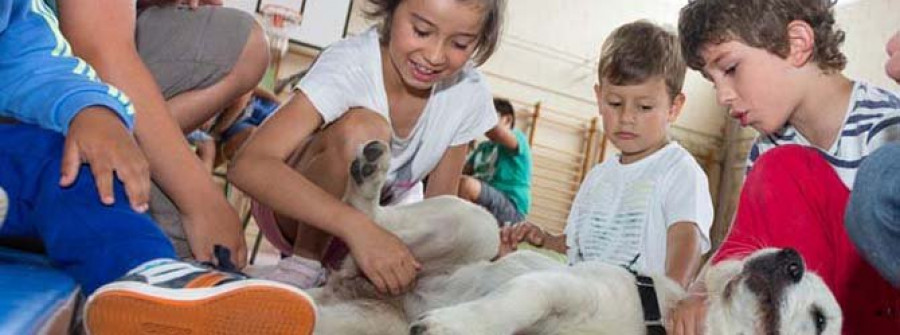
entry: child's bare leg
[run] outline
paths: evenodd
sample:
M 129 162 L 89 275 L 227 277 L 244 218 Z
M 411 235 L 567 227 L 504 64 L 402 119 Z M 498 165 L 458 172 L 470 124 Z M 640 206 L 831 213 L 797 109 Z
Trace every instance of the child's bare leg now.
M 263 76 L 268 63 L 268 49 L 263 30 L 258 24 L 253 24 L 243 50 L 230 72 L 217 82 L 210 86 L 200 89 L 183 92 L 167 100 L 167 105 L 174 118 L 184 132 L 188 133 L 195 129 L 243 95 L 253 90 Z
M 478 200 L 478 197 L 481 191 L 481 182 L 477 179 L 473 177 L 469 176 L 461 176 L 458 192 L 459 197 L 469 201 L 474 202 Z
M 379 140 L 390 143 L 390 127 L 382 116 L 372 111 L 357 109 L 348 112 L 337 121 L 321 131 L 307 143 L 296 160 L 290 163 L 294 169 L 318 186 L 338 199 L 342 198 L 349 175 L 349 167 L 361 146 L 372 140 Z M 312 259 L 320 259 L 332 236 L 316 228 L 282 216 L 276 216 L 281 231 L 287 238 L 294 237 L 294 255 Z

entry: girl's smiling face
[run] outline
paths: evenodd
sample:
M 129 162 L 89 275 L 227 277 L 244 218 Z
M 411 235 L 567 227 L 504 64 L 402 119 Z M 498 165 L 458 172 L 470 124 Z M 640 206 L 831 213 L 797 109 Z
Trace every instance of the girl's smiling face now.
M 388 44 L 386 48 L 390 68 L 394 70 L 392 74 L 400 79 L 406 88 L 417 93 L 428 92 L 434 84 L 457 73 L 471 58 L 477 46 L 484 19 L 484 11 L 478 3 L 473 1 L 447 0 L 405 0 L 395 10 Z

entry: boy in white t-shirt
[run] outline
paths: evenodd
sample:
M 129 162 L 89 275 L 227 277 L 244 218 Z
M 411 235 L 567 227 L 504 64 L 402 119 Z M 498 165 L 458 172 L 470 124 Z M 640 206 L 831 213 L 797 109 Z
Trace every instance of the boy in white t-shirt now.
M 686 68 L 678 48 L 678 41 L 675 35 L 646 21 L 638 21 L 617 28 L 604 44 L 599 63 L 599 83 L 595 88 L 605 134 L 621 152 L 619 156 L 594 167 L 586 177 L 577 194 L 570 212 L 564 235 L 552 236 L 527 221 L 505 229 L 501 233 L 503 255 L 522 241 L 567 254 L 570 264 L 586 261 L 600 261 L 626 266 L 645 273 L 664 273 L 684 286 L 688 285 L 700 262 L 700 254 L 709 249 L 708 234 L 713 214 L 706 176 L 691 155 L 678 144 L 668 139 L 667 128 L 680 114 L 686 98 L 681 92 Z
M 339 260 L 349 251 L 363 272 L 380 291 L 399 295 L 411 285 L 420 266 L 408 249 L 397 237 L 383 229 L 361 212 L 341 202 L 351 162 L 364 143 L 378 139 L 390 144 L 392 157 L 382 200 L 382 204 L 397 204 L 443 194 L 455 194 L 467 151 L 466 144 L 498 123 L 487 82 L 473 66 L 485 62 L 496 48 L 505 0 L 458 1 L 454 0 L 413 1 L 409 0 L 371 1 L 374 17 L 382 20 L 380 27 L 338 42 L 323 51 L 297 86 L 298 93 L 260 127 L 238 155 L 229 170 L 229 179 L 260 203 L 254 206 L 254 217 L 269 240 L 285 254 L 294 255 L 282 261 L 270 279 L 287 281 L 302 287 L 316 286 L 324 276 L 320 262 Z M 427 176 L 428 188 L 421 186 Z

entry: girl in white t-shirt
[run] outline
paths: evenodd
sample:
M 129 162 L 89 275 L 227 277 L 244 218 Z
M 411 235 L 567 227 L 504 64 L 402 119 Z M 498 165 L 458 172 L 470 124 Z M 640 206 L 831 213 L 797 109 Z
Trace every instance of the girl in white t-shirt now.
M 497 47 L 505 0 L 368 0 L 375 10 L 369 15 L 382 20 L 380 26 L 336 43 L 321 53 L 296 88 L 298 92 L 261 126 L 238 155 L 228 173 L 231 181 L 262 204 L 254 206 L 254 214 L 262 231 L 282 252 L 294 256 L 283 260 L 270 278 L 308 287 L 317 285 L 324 278 L 321 263 L 340 253 L 342 243 L 332 243 L 332 236 L 344 242 L 363 272 L 380 291 L 398 294 L 410 286 L 420 266 L 405 245 L 395 236 L 376 225 L 370 218 L 340 201 L 348 178 L 349 165 L 363 143 L 376 139 L 390 143 L 392 156 L 382 204 L 396 204 L 444 194 L 455 194 L 466 154 L 466 144 L 495 125 L 497 121 L 491 95 L 484 78 L 473 66 L 483 64 Z M 429 185 L 423 189 L 422 182 L 427 176 Z
M 626 266 L 643 273 L 664 274 L 684 286 L 688 285 L 700 263 L 700 254 L 709 249 L 708 233 L 714 215 L 706 176 L 692 156 L 677 143 L 668 140 L 668 125 L 677 119 L 685 100 L 681 92 L 686 68 L 679 52 L 678 39 L 672 34 L 648 22 L 639 21 L 619 27 L 605 42 L 599 64 L 600 83 L 595 89 L 605 134 L 621 152 L 619 156 L 593 168 L 584 180 L 573 202 L 564 235 L 550 235 L 528 222 L 505 228 L 501 231 L 502 254 L 514 249 L 522 241 L 566 254 L 570 263 L 597 261 Z

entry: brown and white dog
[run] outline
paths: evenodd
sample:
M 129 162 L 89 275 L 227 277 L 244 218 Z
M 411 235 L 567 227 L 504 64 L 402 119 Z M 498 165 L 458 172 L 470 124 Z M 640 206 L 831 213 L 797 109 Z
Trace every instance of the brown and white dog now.
M 380 207 L 378 201 L 390 158 L 387 145 L 374 141 L 365 145 L 352 165 L 344 201 L 362 211 L 403 240 L 423 266 L 414 289 L 399 297 L 388 298 L 377 294 L 371 284 L 363 278 L 350 257 L 345 261 L 341 270 L 333 274 L 325 286 L 310 292 L 319 306 L 316 334 L 504 334 L 644 334 L 646 330 L 634 276 L 623 268 L 598 262 L 586 262 L 570 267 L 533 252 L 519 251 L 491 263 L 499 247 L 498 230 L 492 215 L 477 206 L 454 197 L 437 197 L 406 206 Z M 729 261 L 712 268 L 707 277 L 711 296 L 707 324 L 710 334 L 840 334 L 841 314 L 837 303 L 819 277 L 805 269 L 801 257 L 791 250 L 768 249 L 757 252 L 741 261 Z M 686 294 L 676 283 L 663 276 L 651 276 L 655 283 L 658 303 L 665 319 L 667 310 Z

